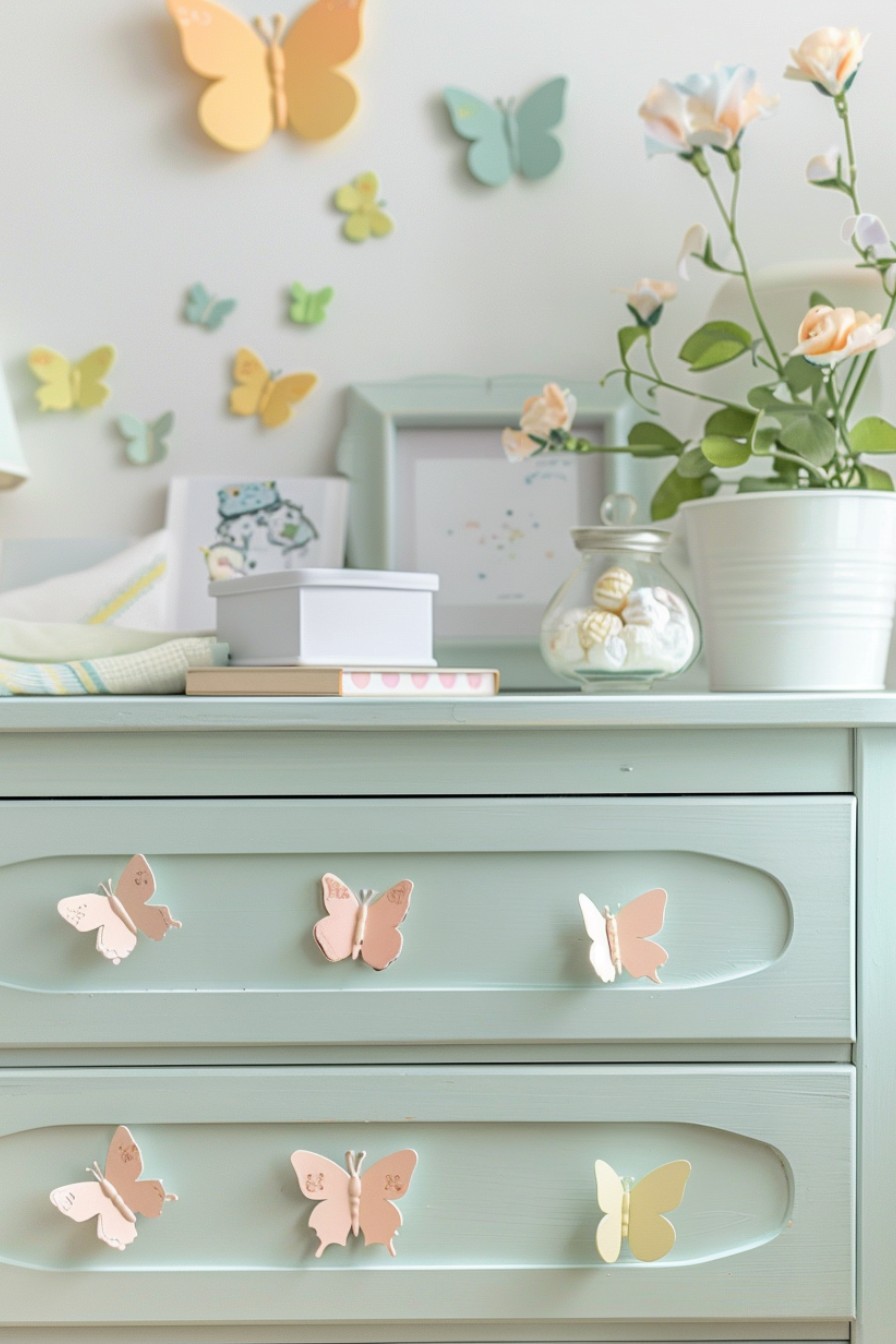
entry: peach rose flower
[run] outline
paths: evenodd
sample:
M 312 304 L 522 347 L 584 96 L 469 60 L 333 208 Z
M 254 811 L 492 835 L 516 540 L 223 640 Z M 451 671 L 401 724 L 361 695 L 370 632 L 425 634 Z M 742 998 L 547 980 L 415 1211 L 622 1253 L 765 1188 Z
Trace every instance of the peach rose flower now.
M 736 145 L 746 126 L 758 118 L 766 116 L 779 100 L 764 93 L 756 81 L 756 72 L 747 66 L 716 67 L 711 74 L 690 76 L 679 86 L 687 96 L 687 112 L 690 125 L 689 142 L 693 147 L 708 146 L 724 152 Z
M 812 82 L 830 96 L 837 96 L 849 87 L 863 58 L 867 35 L 864 39 L 857 28 L 841 29 L 834 27 L 823 27 L 809 34 L 796 49 L 791 50 L 793 65 L 785 68 L 784 78 Z
M 535 439 L 547 439 L 553 429 L 570 429 L 576 410 L 576 398 L 567 390 L 561 389 L 558 384 L 551 383 L 544 386 L 541 396 L 533 396 L 524 401 L 519 430 L 505 429 L 502 434 L 502 446 L 508 459 L 512 461 L 522 460 L 530 456 L 542 446 Z
M 686 97 L 680 87 L 663 78 L 652 88 L 637 113 L 646 123 L 646 148 L 649 156 L 662 152 L 689 155 L 693 147 L 689 139 L 689 122 Z
M 625 295 L 627 305 L 635 313 L 642 324 L 649 324 L 652 317 L 665 303 L 674 299 L 677 295 L 676 284 L 644 277 L 635 281 L 631 290 L 620 289 L 616 291 Z
M 833 367 L 848 358 L 875 350 L 890 342 L 896 333 L 892 328 L 882 328 L 881 314 L 870 316 L 865 312 L 848 307 L 833 308 L 827 305 L 816 305 L 803 317 L 798 334 L 798 344 L 790 355 L 800 355 L 816 365 Z

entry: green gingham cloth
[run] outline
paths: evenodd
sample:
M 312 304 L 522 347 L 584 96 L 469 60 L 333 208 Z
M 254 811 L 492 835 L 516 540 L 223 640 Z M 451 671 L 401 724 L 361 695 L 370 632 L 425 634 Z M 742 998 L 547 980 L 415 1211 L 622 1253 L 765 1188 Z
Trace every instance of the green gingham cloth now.
M 23 695 L 59 696 L 176 694 L 184 692 L 187 669 L 226 663 L 227 646 L 206 635 L 186 636 L 154 632 L 123 630 L 108 626 L 59 625 L 0 619 L 0 697 Z

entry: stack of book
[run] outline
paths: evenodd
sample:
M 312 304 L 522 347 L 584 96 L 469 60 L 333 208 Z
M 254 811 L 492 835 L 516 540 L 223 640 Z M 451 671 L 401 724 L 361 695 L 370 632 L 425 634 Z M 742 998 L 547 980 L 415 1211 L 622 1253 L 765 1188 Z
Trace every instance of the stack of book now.
M 494 669 L 389 668 L 354 668 L 299 666 L 241 666 L 190 668 L 186 678 L 186 694 L 203 696 L 320 696 L 365 697 L 485 697 L 497 695 L 499 687 L 499 672 Z

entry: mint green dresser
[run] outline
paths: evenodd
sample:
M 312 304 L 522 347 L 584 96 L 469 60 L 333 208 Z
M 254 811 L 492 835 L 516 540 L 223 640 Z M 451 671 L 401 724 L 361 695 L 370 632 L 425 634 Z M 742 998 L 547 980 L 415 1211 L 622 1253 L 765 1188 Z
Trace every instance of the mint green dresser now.
M 700 696 L 589 697 L 554 695 L 467 702 L 130 699 L 3 703 L 0 720 L 0 1344 L 778 1344 L 814 1341 L 891 1344 L 896 1334 L 892 1207 L 896 1182 L 896 1024 L 890 981 L 896 954 L 896 697 Z M 301 1147 L 333 1158 L 363 1148 L 371 1161 L 405 1147 L 419 1153 L 393 1260 L 383 1246 L 331 1245 L 321 1257 L 289 1156 Z M 179 1196 L 120 1254 L 51 1206 L 49 1190 L 80 1180 L 122 1123 L 134 1132 L 149 1176 Z M 670 1253 L 654 1263 L 597 1257 L 595 1159 L 632 1178 L 682 1157 L 692 1165 Z M 163 902 L 183 924 L 114 965 L 57 914 L 56 902 L 116 876 L 135 852 L 149 857 Z M 357 890 L 414 881 L 401 957 L 381 973 L 357 961 L 328 962 L 312 938 L 327 871 Z M 593 972 L 577 895 L 614 908 L 659 885 L 668 891 L 660 985 L 624 974 L 604 985 Z

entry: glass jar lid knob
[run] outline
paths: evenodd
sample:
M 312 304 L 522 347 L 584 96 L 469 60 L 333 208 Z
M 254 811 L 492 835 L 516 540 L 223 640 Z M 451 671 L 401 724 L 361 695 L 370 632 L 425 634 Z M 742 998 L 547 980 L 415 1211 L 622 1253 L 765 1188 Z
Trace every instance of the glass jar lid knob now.
M 599 509 L 601 522 L 606 526 L 623 527 L 630 525 L 633 521 L 637 512 L 637 501 L 630 493 L 624 492 L 610 494 L 604 497 Z

